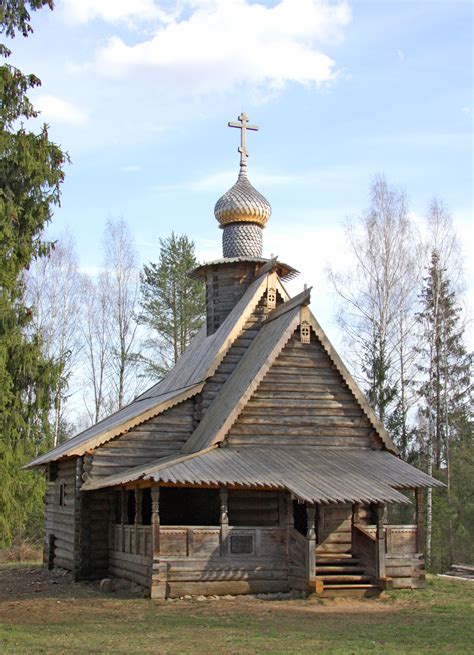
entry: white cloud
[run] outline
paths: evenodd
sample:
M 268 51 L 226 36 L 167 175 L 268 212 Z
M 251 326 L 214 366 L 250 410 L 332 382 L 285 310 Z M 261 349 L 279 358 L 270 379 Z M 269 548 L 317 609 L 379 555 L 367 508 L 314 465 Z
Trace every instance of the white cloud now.
M 166 12 L 160 8 L 158 4 L 151 0 L 62 0 L 60 6 L 64 15 L 68 21 L 72 22 L 85 23 L 98 19 L 112 23 L 124 22 L 129 23 L 140 22 L 144 22 L 155 19 L 166 21 L 168 16 Z
M 87 114 L 82 110 L 71 103 L 51 95 L 41 94 L 34 99 L 34 104 L 37 109 L 41 111 L 41 118 L 47 121 L 51 120 L 58 123 L 63 123 L 73 125 L 83 125 L 87 120 Z
M 190 94 L 202 94 L 231 91 L 245 84 L 255 88 L 280 89 L 290 81 L 305 85 L 319 85 L 334 80 L 337 75 L 334 60 L 319 49 L 323 43 L 340 41 L 351 18 L 350 10 L 345 0 L 334 3 L 327 0 L 281 0 L 271 7 L 246 0 L 184 0 L 178 5 L 186 11 L 178 15 L 167 14 L 166 20 L 160 19 L 156 30 L 151 38 L 128 46 L 120 36 L 113 36 L 98 54 L 95 65 L 103 74 L 120 77 L 131 73 L 153 75 L 153 82 Z M 91 2 L 87 1 L 87 6 L 95 7 Z
M 335 182 L 339 185 L 345 181 L 352 181 L 358 176 L 366 174 L 365 168 L 360 167 L 356 170 L 350 166 L 339 165 L 341 166 L 331 166 L 319 169 L 312 169 L 297 171 L 292 173 L 283 171 L 278 172 L 253 169 L 249 171 L 249 178 L 252 184 L 260 190 L 260 187 L 292 185 L 327 185 Z M 196 179 L 170 184 L 157 185 L 153 188 L 160 192 L 186 191 L 195 192 L 222 192 L 230 187 L 237 179 L 237 168 L 231 169 L 207 175 Z

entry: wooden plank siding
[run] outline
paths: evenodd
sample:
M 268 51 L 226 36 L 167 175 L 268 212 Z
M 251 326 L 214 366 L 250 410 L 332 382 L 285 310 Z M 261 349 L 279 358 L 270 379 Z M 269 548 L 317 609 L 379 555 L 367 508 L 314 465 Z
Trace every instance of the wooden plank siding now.
M 110 441 L 96 449 L 86 464 L 86 471 L 88 476 L 99 477 L 116 474 L 131 467 L 141 465 L 162 457 L 166 457 L 178 453 L 194 429 L 194 421 L 195 403 L 194 399 L 188 399 L 182 403 L 147 421 L 137 426 L 125 434 Z
M 290 340 L 276 359 L 229 432 L 228 443 L 234 445 L 290 445 L 353 446 L 368 447 L 373 445 L 373 429 L 369 420 L 314 333 L 309 344 L 301 344 L 298 328 Z

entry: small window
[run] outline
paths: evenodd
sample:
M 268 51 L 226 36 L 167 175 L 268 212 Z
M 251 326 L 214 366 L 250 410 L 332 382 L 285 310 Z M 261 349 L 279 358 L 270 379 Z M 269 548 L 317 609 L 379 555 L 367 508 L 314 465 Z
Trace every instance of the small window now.
M 65 486 L 66 487 L 65 483 L 61 483 L 59 486 L 59 506 L 64 508 L 65 504 L 66 492 Z
M 305 344 L 309 344 L 311 340 L 310 327 L 309 323 L 306 321 L 302 321 L 300 330 L 301 336 L 301 343 Z

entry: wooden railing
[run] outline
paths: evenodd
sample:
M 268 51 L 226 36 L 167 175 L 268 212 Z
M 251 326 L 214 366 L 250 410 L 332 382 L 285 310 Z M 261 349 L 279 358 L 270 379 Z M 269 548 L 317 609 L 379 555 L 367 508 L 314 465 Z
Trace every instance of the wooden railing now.
M 286 529 L 280 528 L 227 527 L 224 538 L 220 527 L 208 526 L 160 526 L 160 538 L 159 557 L 185 557 L 209 559 L 210 557 L 251 558 L 263 558 L 277 556 L 286 557 Z
M 354 525 L 353 528 L 352 545 L 352 549 L 354 553 L 361 561 L 369 575 L 376 576 L 377 547 L 376 530 L 376 526 L 366 526 Z
M 384 525 L 385 539 L 385 551 L 388 557 L 401 557 L 417 553 L 417 525 Z M 376 525 L 370 525 L 362 526 L 358 525 L 357 527 L 359 531 L 363 531 L 367 535 L 371 535 L 375 540 L 376 536 Z M 357 548 L 353 545 L 355 551 Z
M 308 542 L 307 538 L 295 529 L 291 527 L 288 532 L 288 576 L 290 588 L 300 590 L 306 592 L 309 584 L 308 575 L 308 559 L 309 555 Z
M 129 525 L 113 524 L 111 534 L 111 549 L 115 551 L 138 555 L 152 555 L 152 541 L 151 526 L 147 525 Z

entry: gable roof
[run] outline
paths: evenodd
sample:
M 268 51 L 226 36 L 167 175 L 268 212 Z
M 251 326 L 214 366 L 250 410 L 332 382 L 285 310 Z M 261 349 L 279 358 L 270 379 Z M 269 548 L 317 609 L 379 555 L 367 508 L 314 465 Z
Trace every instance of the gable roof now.
M 300 307 L 310 302 L 310 291 L 306 290 L 301 294 L 281 305 L 270 314 L 234 371 L 215 398 L 195 430 L 182 449 L 183 454 L 199 451 L 223 440 L 226 434 L 261 381 L 273 362 L 281 351 L 299 323 Z
M 200 330 L 174 367 L 162 380 L 134 399 L 131 403 L 62 444 L 29 462 L 24 468 L 39 466 L 63 457 L 81 455 L 179 403 L 199 393 L 204 385 L 204 381 L 214 373 L 239 334 L 269 285 L 277 276 L 272 270 L 276 260 L 271 260 L 261 268 L 259 276 L 249 286 L 241 298 L 214 334 L 207 336 L 205 326 Z
M 198 453 L 167 458 L 145 467 L 137 467 L 110 477 L 87 481 L 81 489 L 88 490 L 125 484 L 140 480 L 150 480 L 164 484 L 248 487 L 270 489 L 286 489 L 302 500 L 319 503 L 342 502 L 411 502 L 398 490 L 412 488 L 445 485 L 386 451 L 355 448 L 304 447 L 282 446 L 269 449 L 261 446 L 231 447 L 212 446 Z
M 222 441 L 269 370 L 303 318 L 309 322 L 327 353 L 387 449 L 398 455 L 397 449 L 381 422 L 376 416 L 360 389 L 331 344 L 321 327 L 307 307 L 310 301 L 311 289 L 307 289 L 299 295 L 285 302 L 272 311 L 234 371 L 215 398 L 195 430 L 183 447 L 181 452 L 186 453 L 196 452 Z

